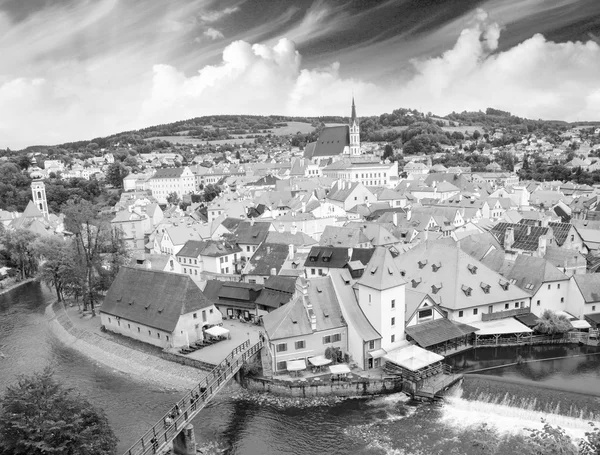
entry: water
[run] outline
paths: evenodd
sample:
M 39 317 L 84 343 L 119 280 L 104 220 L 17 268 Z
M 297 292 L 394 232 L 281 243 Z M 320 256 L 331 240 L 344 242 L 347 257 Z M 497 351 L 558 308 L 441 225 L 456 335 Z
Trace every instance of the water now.
M 541 416 L 564 427 L 574 436 L 580 436 L 587 428 L 586 419 L 600 415 L 600 355 L 581 357 L 520 365 L 488 371 L 454 388 L 444 405 L 429 405 L 410 402 L 403 394 L 366 399 L 301 401 L 248 393 L 233 386 L 202 411 L 194 423 L 197 440 L 210 453 L 276 455 L 355 454 L 359 455 L 448 453 L 469 454 L 482 453 L 482 446 L 497 438 L 497 445 L 483 453 L 517 453 L 518 438 L 501 436 L 516 434 L 524 427 L 539 427 Z M 6 357 L 0 359 L 0 394 L 20 373 L 29 374 L 50 364 L 61 382 L 75 389 L 95 405 L 104 409 L 120 441 L 119 450 L 124 451 L 179 398 L 179 394 L 143 383 L 99 365 L 58 342 L 50 331 L 44 313 L 45 307 L 53 298 L 52 292 L 37 284 L 30 284 L 0 297 L 0 350 Z M 515 361 L 515 350 L 487 348 L 462 354 L 452 359 L 456 367 L 470 370 Z M 524 358 L 548 358 L 571 354 L 590 354 L 599 350 L 582 347 L 549 346 L 523 349 L 518 353 Z M 494 429 L 480 426 L 482 422 L 493 424 Z

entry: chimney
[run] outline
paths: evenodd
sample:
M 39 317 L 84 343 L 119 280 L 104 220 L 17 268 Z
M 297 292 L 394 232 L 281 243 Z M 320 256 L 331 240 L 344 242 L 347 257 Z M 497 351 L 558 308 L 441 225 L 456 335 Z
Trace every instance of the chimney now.
M 294 246 L 291 244 L 289 244 L 288 247 L 288 260 L 293 260 L 294 258 Z
M 151 260 L 147 259 L 146 262 L 146 267 L 147 269 L 151 269 L 152 267 L 152 265 Z
M 285 231 L 285 227 L 283 223 L 280 223 L 279 226 L 279 232 L 282 233 Z
M 541 226 L 544 227 L 548 227 L 548 223 L 549 221 L 547 216 L 543 216 L 541 220 Z
M 514 243 L 514 231 L 512 227 L 508 227 L 505 232 L 504 237 L 504 247 L 505 251 L 510 250 L 511 250 Z
M 366 205 L 368 207 L 372 206 L 371 205 L 371 202 L 367 200 Z
M 297 228 L 296 224 L 293 224 L 291 228 L 291 233 L 292 235 L 296 235 L 297 233 Z
M 545 257 L 546 253 L 547 245 L 547 238 L 544 234 L 538 238 L 538 253 L 539 257 Z
M 392 217 L 392 221 L 394 225 L 394 226 L 398 226 L 398 212 L 393 212 Z
M 270 255 L 271 253 L 271 247 L 269 246 L 266 247 L 267 255 Z
M 303 201 L 302 204 L 302 213 L 306 213 L 306 202 Z
M 407 221 L 410 221 L 412 217 L 412 211 L 410 207 L 409 207 L 407 211 L 406 212 L 406 217 Z
M 250 217 L 250 225 L 253 226 L 254 226 L 255 220 L 253 216 L 251 219 Z
M 272 276 L 276 276 L 277 274 L 277 269 L 274 267 L 270 269 L 270 275 Z
M 531 235 L 531 225 L 527 225 L 527 234 L 528 236 Z
M 316 320 L 316 316 L 313 311 L 310 315 L 311 325 L 311 329 L 312 331 L 316 331 L 317 327 Z
M 353 252 L 353 248 L 351 247 L 349 247 L 348 250 L 348 261 L 351 261 L 352 256 Z

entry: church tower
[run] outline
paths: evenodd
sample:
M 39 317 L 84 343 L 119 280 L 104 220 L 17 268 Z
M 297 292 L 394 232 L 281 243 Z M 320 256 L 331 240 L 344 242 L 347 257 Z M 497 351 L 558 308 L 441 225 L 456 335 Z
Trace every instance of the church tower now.
M 43 213 L 45 219 L 48 219 L 49 214 L 48 209 L 45 188 L 45 184 L 41 181 L 32 181 L 31 186 L 34 205 Z
M 352 156 L 361 155 L 360 144 L 360 131 L 358 119 L 356 115 L 356 110 L 355 106 L 354 97 L 352 97 L 352 109 L 350 123 L 350 155 Z

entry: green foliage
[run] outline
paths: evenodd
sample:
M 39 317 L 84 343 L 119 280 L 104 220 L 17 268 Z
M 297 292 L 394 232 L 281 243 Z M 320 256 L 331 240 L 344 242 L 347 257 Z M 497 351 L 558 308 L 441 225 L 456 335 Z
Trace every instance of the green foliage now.
M 166 199 L 169 204 L 172 205 L 178 205 L 180 201 L 180 199 L 177 193 L 176 192 L 173 192 L 169 193 Z
M 333 364 L 342 363 L 344 362 L 344 356 L 340 348 L 338 347 L 328 347 L 325 351 L 324 355 L 327 359 L 331 359 Z
M 129 174 L 129 170 L 121 163 L 116 161 L 109 165 L 107 169 L 105 174 L 105 178 L 106 182 L 116 188 L 123 188 L 123 179 Z
M 17 384 L 8 387 L 4 397 L 0 401 L 0 455 L 45 455 L 49 454 L 62 455 L 82 454 L 91 455 L 108 455 L 116 453 L 117 440 L 104 413 L 100 410 L 94 408 L 87 400 L 62 387 L 53 377 L 51 370 L 46 370 L 29 377 L 23 376 L 19 377 Z
M 543 428 L 539 430 L 530 430 L 530 436 L 528 440 L 528 446 L 526 447 L 525 454 L 530 455 L 577 455 L 579 452 L 576 446 L 562 428 L 558 427 L 553 427 L 548 423 L 542 419 L 543 424 Z
M 537 332 L 550 335 L 559 334 L 567 332 L 571 330 L 572 326 L 565 315 L 558 315 L 554 312 L 550 310 L 545 310 L 542 315 L 538 323 L 534 328 Z
M 22 280 L 23 279 L 33 276 L 37 270 L 38 266 L 38 256 L 34 247 L 34 243 L 38 237 L 36 234 L 26 229 L 18 229 L 14 230 L 6 230 L 0 239 L 0 243 L 4 246 L 7 255 L 10 261 L 9 265 L 18 269 Z
M 211 184 L 209 184 L 204 187 L 204 191 L 203 192 L 202 197 L 205 202 L 210 202 L 220 195 L 222 191 L 221 187 L 217 185 Z
M 79 271 L 75 266 L 76 261 L 74 256 L 75 252 L 73 242 L 68 242 L 57 236 L 39 237 L 33 245 L 33 249 L 40 258 L 42 262 L 39 271 L 39 275 L 40 279 L 50 286 L 54 287 L 59 301 L 63 300 L 65 295 L 74 289 L 80 279 L 80 275 Z
M 586 438 L 580 442 L 579 450 L 581 455 L 596 455 L 600 454 L 600 428 L 596 426 L 596 424 L 592 422 L 588 422 L 593 429 L 590 431 L 585 433 Z

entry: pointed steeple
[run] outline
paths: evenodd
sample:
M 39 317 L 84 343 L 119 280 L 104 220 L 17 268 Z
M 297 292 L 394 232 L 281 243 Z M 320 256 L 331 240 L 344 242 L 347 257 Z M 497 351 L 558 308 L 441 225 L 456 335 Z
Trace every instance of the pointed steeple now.
M 352 96 L 352 103 L 351 120 L 351 124 L 355 122 L 357 120 L 356 111 L 355 105 L 354 96 Z

